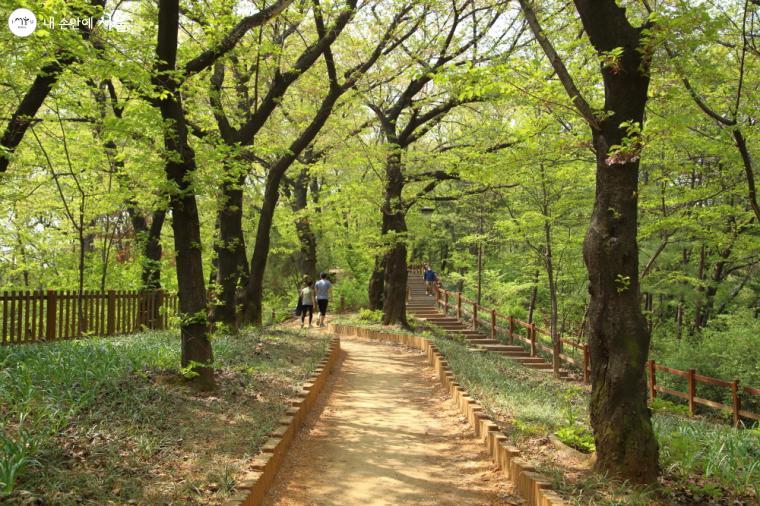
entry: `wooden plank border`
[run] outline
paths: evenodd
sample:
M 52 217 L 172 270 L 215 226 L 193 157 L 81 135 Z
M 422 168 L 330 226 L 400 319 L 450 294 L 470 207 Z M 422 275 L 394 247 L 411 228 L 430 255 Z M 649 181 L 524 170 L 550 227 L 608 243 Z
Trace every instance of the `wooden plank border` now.
M 252 470 L 240 480 L 233 495 L 225 504 L 232 506 L 256 506 L 262 504 L 264 498 L 273 484 L 276 475 L 283 463 L 292 442 L 306 417 L 312 410 L 321 391 L 332 372 L 340 353 L 340 337 L 333 337 L 330 341 L 328 352 L 315 370 L 311 377 L 302 384 L 297 396 L 292 402 L 291 406 L 279 421 L 278 426 L 270 433 L 268 438 L 262 446 L 261 452 L 251 462 L 249 466 Z
M 535 472 L 534 468 L 521 458 L 522 454 L 520 450 L 507 444 L 507 436 L 501 432 L 496 424 L 485 415 L 482 406 L 463 389 L 452 372 L 444 355 L 425 337 L 409 334 L 395 334 L 359 327 L 337 324 L 330 324 L 330 332 L 339 336 L 353 336 L 379 340 L 418 349 L 424 352 L 443 386 L 450 394 L 460 411 L 466 418 L 480 441 L 487 447 L 492 459 L 507 478 L 511 480 L 517 493 L 524 498 L 529 506 L 563 506 L 567 504 L 551 487 L 549 480 Z

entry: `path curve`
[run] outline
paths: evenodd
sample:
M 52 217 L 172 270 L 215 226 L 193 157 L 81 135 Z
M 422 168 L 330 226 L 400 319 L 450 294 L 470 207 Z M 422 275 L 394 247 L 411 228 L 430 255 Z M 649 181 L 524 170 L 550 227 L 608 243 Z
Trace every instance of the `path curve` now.
M 294 442 L 265 503 L 269 505 L 342 505 L 365 504 L 465 505 L 512 505 L 521 503 L 511 492 L 511 485 L 491 462 L 482 445 L 475 440 L 462 417 L 437 383 L 422 354 L 379 342 L 352 338 L 341 338 L 342 358 L 319 403 Z

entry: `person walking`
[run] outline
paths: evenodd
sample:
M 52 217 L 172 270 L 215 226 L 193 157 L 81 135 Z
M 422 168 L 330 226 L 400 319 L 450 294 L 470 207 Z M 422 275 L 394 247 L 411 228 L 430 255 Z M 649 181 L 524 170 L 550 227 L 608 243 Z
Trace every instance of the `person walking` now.
M 332 294 L 332 284 L 328 278 L 327 273 L 323 272 L 320 275 L 320 280 L 315 284 L 316 298 L 319 311 L 317 325 L 320 327 L 324 327 L 325 316 L 326 314 L 329 300 Z
M 431 267 L 426 264 L 423 276 L 424 282 L 425 280 L 426 295 L 431 296 L 435 293 L 435 284 L 437 277 L 435 273 Z
M 300 299 L 302 308 L 301 317 L 301 328 L 305 327 L 304 326 L 306 314 L 308 311 L 308 318 L 309 328 L 312 328 L 313 311 L 316 299 L 312 281 L 308 280 L 305 287 L 300 291 Z

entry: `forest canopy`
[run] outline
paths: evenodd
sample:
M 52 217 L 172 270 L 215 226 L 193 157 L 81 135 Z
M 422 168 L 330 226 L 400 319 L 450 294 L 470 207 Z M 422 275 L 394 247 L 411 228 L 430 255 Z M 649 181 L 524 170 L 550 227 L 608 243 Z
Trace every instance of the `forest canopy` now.
M 430 262 L 446 287 L 462 291 L 482 304 L 548 327 L 553 337 L 576 336 L 591 343 L 594 385 L 615 384 L 615 367 L 636 386 L 630 400 L 644 449 L 654 456 L 642 364 L 650 356 L 667 358 L 669 364 L 760 386 L 758 343 L 760 296 L 760 212 L 756 187 L 760 109 L 760 5 L 753 1 L 592 1 L 421 0 L 127 1 L 93 0 L 22 2 L 0 0 L 4 14 L 22 6 L 34 11 L 37 29 L 24 38 L 2 30 L 0 83 L 0 290 L 165 290 L 179 295 L 183 366 L 197 367 L 199 376 L 213 384 L 211 328 L 233 330 L 292 310 L 303 277 L 333 272 L 336 294 L 349 306 L 384 310 L 383 324 L 408 324 L 404 305 L 408 266 Z M 615 422 L 596 386 L 592 398 L 592 423 L 600 438 L 604 424 Z M 602 456 L 602 465 L 614 471 L 633 457 Z M 644 468 L 633 480 L 652 481 Z M 608 440 L 609 448 L 631 443 Z

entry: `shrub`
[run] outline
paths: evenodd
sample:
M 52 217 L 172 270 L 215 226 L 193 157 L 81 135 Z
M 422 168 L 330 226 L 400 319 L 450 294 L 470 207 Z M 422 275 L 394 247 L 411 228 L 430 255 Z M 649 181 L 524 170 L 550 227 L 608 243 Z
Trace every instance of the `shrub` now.
M 379 310 L 361 309 L 358 316 L 360 320 L 371 323 L 381 323 L 383 316 L 383 311 Z
M 571 426 L 565 426 L 561 428 L 554 433 L 563 443 L 584 453 L 593 453 L 596 449 L 593 435 L 590 429 L 587 427 L 579 425 L 575 425 Z

